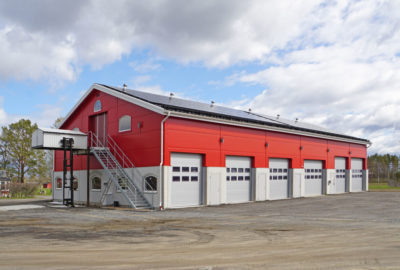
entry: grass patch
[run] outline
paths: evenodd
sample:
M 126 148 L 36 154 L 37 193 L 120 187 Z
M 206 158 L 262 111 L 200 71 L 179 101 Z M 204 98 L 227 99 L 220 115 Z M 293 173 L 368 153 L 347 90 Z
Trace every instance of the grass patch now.
M 386 183 L 369 183 L 369 189 L 372 190 L 386 190 L 391 189 L 396 190 L 400 190 L 400 187 L 393 187 L 389 185 Z

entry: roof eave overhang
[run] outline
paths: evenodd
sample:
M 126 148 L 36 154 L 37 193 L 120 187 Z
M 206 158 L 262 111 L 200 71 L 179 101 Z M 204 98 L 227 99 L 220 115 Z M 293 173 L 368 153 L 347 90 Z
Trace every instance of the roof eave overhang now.
M 324 134 L 317 133 L 278 127 L 259 124 L 247 122 L 242 122 L 233 120 L 216 118 L 210 117 L 209 116 L 195 115 L 189 113 L 173 111 L 170 111 L 170 116 L 182 118 L 209 122 L 244 127 L 279 132 L 305 136 L 317 138 L 333 140 L 338 141 L 358 144 L 367 145 L 371 144 L 369 141 L 359 140 Z
M 99 84 L 94 83 L 91 87 L 90 87 L 69 112 L 66 116 L 61 123 L 59 127 L 61 127 L 69 118 L 74 112 L 83 102 L 90 94 L 92 91 L 97 90 L 108 94 L 139 106 L 147 109 L 154 112 L 162 115 L 166 114 L 165 109 L 161 107 L 142 100 L 136 98 L 125 93 L 110 89 Z

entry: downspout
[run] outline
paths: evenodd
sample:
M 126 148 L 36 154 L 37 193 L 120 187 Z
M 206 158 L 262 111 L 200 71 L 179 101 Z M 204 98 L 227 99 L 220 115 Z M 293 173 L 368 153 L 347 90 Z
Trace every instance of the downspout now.
M 161 121 L 161 159 L 159 167 L 160 167 L 160 194 L 159 209 L 162 210 L 163 208 L 163 203 L 164 195 L 163 197 L 164 192 L 163 177 L 163 172 L 164 154 L 164 131 L 164 124 L 166 120 L 170 117 L 170 113 L 169 111 L 165 118 Z
M 55 150 L 51 150 L 52 152 L 52 165 L 51 182 L 52 186 L 51 184 L 52 190 L 52 201 L 56 200 L 55 199 L 55 187 L 57 184 L 54 178 L 55 162 L 56 162 L 55 157 Z

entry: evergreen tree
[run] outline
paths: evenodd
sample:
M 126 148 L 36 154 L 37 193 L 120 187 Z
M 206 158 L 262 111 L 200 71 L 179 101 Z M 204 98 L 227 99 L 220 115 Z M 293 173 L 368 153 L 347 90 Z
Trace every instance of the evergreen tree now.
M 24 183 L 26 176 L 35 177 L 42 177 L 46 175 L 47 168 L 45 158 L 45 153 L 40 150 L 35 150 L 31 148 L 31 138 L 33 133 L 37 128 L 36 124 L 32 125 L 30 120 L 22 119 L 17 122 L 11 124 L 7 127 L 2 127 L 2 134 L 0 138 L 1 145 L 5 146 L 9 170 L 14 175 L 16 175 L 19 182 Z

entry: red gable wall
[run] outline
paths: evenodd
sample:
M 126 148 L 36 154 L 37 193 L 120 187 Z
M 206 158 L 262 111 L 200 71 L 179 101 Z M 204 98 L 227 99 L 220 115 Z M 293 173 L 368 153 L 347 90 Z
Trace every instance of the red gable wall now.
M 117 143 L 134 164 L 136 167 L 153 166 L 158 166 L 160 162 L 160 126 L 163 116 L 123 100 L 117 98 L 100 91 L 94 90 L 81 104 L 69 118 L 60 128 L 65 129 L 70 129 L 79 128 L 80 131 L 87 133 L 89 129 L 89 116 L 107 112 L 107 132 Z M 119 132 L 118 130 L 119 118 L 124 115 L 130 115 L 132 118 L 131 131 Z M 74 156 L 74 170 L 82 170 L 86 169 L 86 156 Z M 56 151 L 55 156 L 55 171 L 62 171 L 63 151 Z M 93 156 L 90 161 L 91 163 L 91 169 L 98 169 L 102 168 Z M 97 100 L 101 101 L 102 107 L 101 111 L 94 113 L 94 104 Z M 142 127 L 138 128 L 138 122 L 142 122 Z

